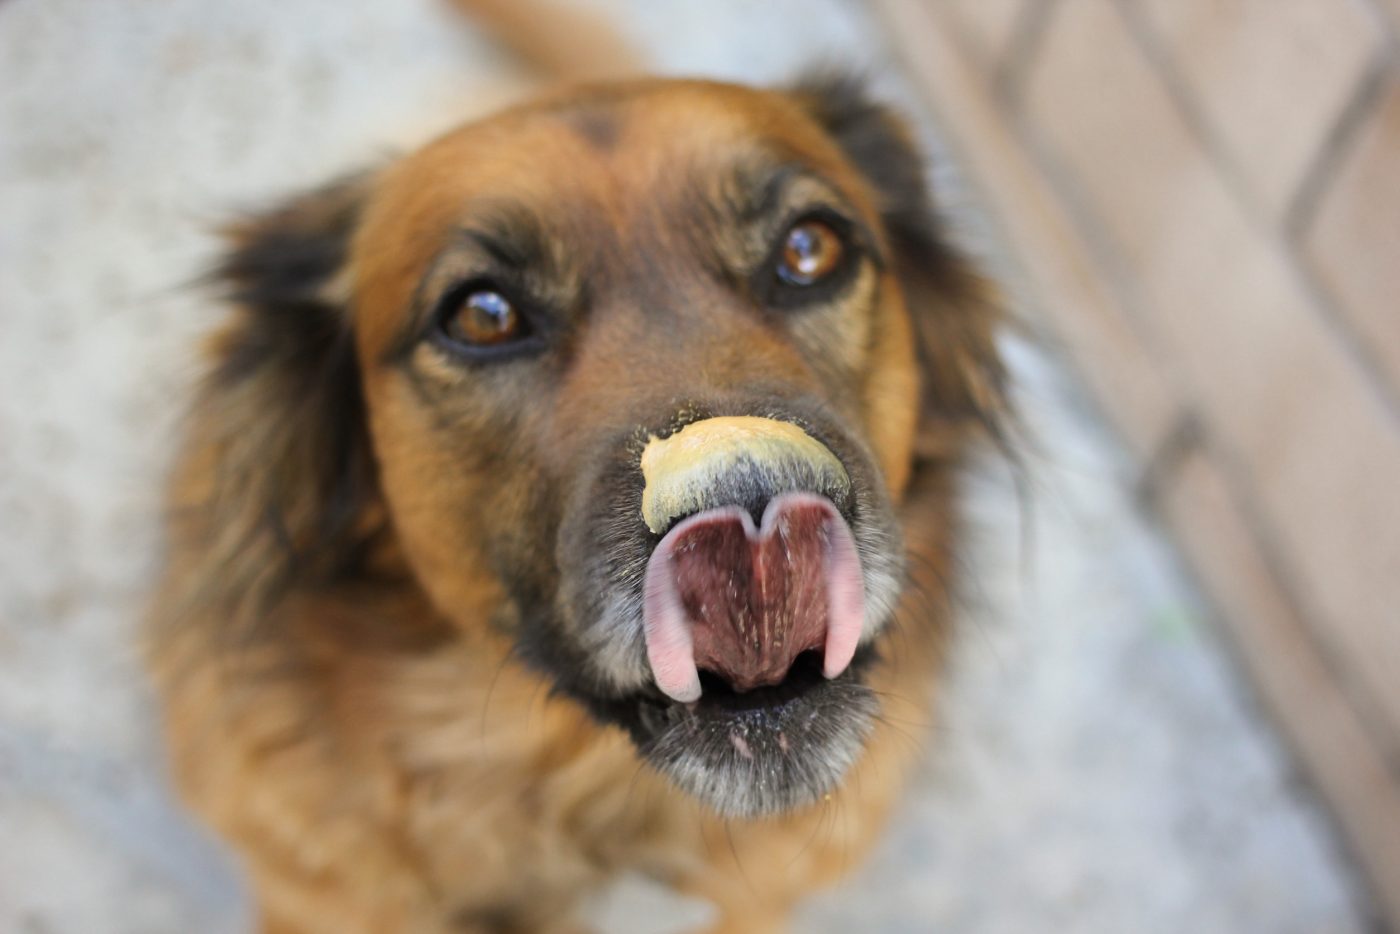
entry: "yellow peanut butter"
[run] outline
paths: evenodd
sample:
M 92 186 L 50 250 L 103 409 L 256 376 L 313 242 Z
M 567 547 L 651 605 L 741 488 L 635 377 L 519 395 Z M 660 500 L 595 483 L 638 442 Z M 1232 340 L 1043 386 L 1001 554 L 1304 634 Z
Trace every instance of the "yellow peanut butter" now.
M 705 492 L 725 473 L 743 460 L 771 468 L 778 474 L 793 474 L 792 466 L 799 464 L 806 468 L 803 473 L 824 486 L 848 487 L 849 478 L 840 461 L 827 447 L 790 422 L 751 416 L 724 416 L 693 422 L 665 439 L 651 436 L 640 457 L 645 487 L 642 499 L 642 517 L 650 530 L 659 534 L 674 518 L 695 512 L 704 501 Z

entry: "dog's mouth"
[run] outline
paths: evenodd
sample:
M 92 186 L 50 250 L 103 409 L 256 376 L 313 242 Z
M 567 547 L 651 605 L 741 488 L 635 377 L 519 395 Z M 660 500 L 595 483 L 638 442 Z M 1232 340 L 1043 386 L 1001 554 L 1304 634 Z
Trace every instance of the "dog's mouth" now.
M 856 545 L 848 524 L 828 498 L 811 493 L 789 492 L 769 500 L 757 524 L 748 510 L 734 505 L 711 508 L 684 519 L 669 530 L 653 550 L 646 569 L 643 615 L 648 658 L 658 686 L 670 699 L 686 703 L 698 700 L 705 694 L 699 673 L 705 671 L 738 694 L 782 684 L 799 655 L 818 650 L 825 677 L 837 677 L 849 666 L 864 627 L 864 591 Z
M 854 538 L 847 523 L 828 498 L 812 493 L 788 492 L 770 500 L 757 523 L 745 508 L 728 506 L 705 510 L 675 523 L 653 550 L 646 573 L 644 625 L 648 654 L 658 690 L 633 697 L 632 731 L 649 760 L 684 788 L 725 814 L 749 816 L 783 810 L 814 800 L 835 786 L 857 755 L 874 716 L 874 698 L 859 680 L 870 653 L 857 654 L 864 623 L 864 590 Z
M 876 661 L 874 636 L 887 625 L 900 590 L 901 556 L 895 519 L 857 443 L 809 411 L 797 423 L 764 417 L 709 415 L 637 446 L 620 446 L 605 471 L 585 479 L 560 551 L 581 561 L 562 595 L 588 622 L 578 630 L 577 652 L 544 659 L 547 670 L 602 720 L 626 728 L 644 759 L 678 787 L 726 817 L 779 813 L 810 803 L 835 789 L 860 756 L 879 710 L 875 694 L 862 681 Z

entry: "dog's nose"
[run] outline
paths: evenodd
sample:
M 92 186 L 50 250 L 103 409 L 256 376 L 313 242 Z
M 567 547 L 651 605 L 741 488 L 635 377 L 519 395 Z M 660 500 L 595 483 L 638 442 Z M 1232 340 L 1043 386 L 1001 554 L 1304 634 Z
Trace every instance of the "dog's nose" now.
M 814 491 L 835 499 L 849 491 L 849 476 L 840 461 L 827 447 L 790 422 L 751 416 L 721 416 L 695 422 L 665 439 L 652 437 L 642 453 L 641 468 L 645 482 L 641 506 L 643 519 L 652 533 L 661 534 L 677 520 L 708 508 L 733 505 L 749 509 L 757 522 L 770 499 L 784 491 Z
M 864 627 L 864 586 L 853 534 L 831 499 L 849 492 L 849 477 L 834 453 L 793 424 L 758 418 L 717 418 L 695 423 L 665 440 L 653 440 L 643 455 L 643 518 L 654 533 L 666 532 L 650 557 L 645 581 L 644 624 L 648 655 L 658 686 L 676 700 L 691 701 L 700 697 L 699 668 L 717 674 L 736 690 L 745 691 L 782 682 L 799 653 L 821 649 L 825 675 L 835 678 L 849 665 Z

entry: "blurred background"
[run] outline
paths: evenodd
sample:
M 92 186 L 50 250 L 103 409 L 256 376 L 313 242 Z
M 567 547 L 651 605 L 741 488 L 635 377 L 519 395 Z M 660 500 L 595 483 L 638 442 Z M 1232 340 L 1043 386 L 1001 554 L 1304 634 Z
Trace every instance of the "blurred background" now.
M 938 197 L 965 246 L 1002 280 L 1024 326 L 1005 338 L 1029 432 L 1027 509 L 1004 465 L 991 458 L 969 481 L 969 594 L 941 720 L 909 727 L 930 751 L 895 825 L 871 861 L 803 911 L 799 931 L 1354 932 L 1400 924 L 1400 0 L 575 0 L 634 42 L 657 71 L 775 84 L 816 60 L 861 65 L 922 132 Z M 0 0 L 0 787 L 0 932 L 237 932 L 251 923 L 237 864 L 180 812 L 167 783 L 135 637 L 145 591 L 159 558 L 158 499 L 179 413 L 197 372 L 192 350 L 220 312 L 191 282 L 212 257 L 220 220 L 405 148 L 531 90 L 518 65 L 433 0 Z M 628 878 L 592 906 L 601 932 L 678 932 L 706 911 Z

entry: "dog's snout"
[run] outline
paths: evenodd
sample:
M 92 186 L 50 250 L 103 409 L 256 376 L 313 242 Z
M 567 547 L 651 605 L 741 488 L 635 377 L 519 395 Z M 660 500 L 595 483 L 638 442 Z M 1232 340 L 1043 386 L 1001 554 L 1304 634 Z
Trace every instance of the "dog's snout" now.
M 718 675 L 736 691 L 745 691 L 782 682 L 799 654 L 819 650 L 827 677 L 836 677 L 848 666 L 863 630 L 864 600 L 860 566 L 852 531 L 833 502 L 848 497 L 852 480 L 834 452 L 793 422 L 750 416 L 718 416 L 694 422 L 665 438 L 652 438 L 642 453 L 642 516 L 649 530 L 662 537 L 651 554 L 646 575 L 644 618 L 648 655 L 659 688 L 674 699 L 688 702 L 700 697 L 700 670 Z
M 644 522 L 653 533 L 661 534 L 678 520 L 716 506 L 739 506 L 758 519 L 770 500 L 785 492 L 811 491 L 837 500 L 849 490 L 850 479 L 840 459 L 827 447 L 791 422 L 751 416 L 722 416 L 694 422 L 666 438 L 652 438 L 643 450 L 640 465 L 644 481 L 641 509 Z

